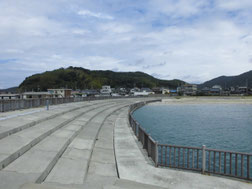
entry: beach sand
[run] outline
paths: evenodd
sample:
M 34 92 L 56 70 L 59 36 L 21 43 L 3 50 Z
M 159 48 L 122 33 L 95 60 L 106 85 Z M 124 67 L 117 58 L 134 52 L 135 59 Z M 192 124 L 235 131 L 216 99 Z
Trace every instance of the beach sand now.
M 157 102 L 149 104 L 151 105 L 158 105 L 177 104 L 247 104 L 252 105 L 252 97 L 248 96 L 250 97 L 180 97 L 164 98 L 163 97 L 162 102 Z

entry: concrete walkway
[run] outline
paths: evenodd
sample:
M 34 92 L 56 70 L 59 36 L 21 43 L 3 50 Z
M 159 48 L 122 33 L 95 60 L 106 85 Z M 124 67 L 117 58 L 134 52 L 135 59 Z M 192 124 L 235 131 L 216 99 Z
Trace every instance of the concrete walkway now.
M 130 104 L 145 100 L 139 99 L 119 99 L 77 103 L 64 104 L 64 106 L 55 106 L 53 111 L 36 111 L 38 108 L 28 110 L 22 115 L 17 111 L 3 115 L 6 119 L 0 120 L 0 160 L 0 188 L 16 189 L 20 188 L 25 189 L 54 189 L 65 188 L 118 189 L 131 188 L 135 189 L 188 188 L 252 188 L 252 185 L 243 182 L 212 176 L 207 176 L 196 173 L 154 167 L 152 162 L 147 157 L 141 146 L 136 139 L 128 123 L 128 109 Z
M 127 113 L 126 109 L 125 112 L 121 115 L 122 117 L 117 120 L 115 128 L 115 149 L 118 168 L 120 178 L 142 183 L 154 185 L 167 188 L 182 189 L 192 188 L 207 189 L 217 188 L 222 189 L 224 188 L 229 189 L 242 189 L 252 188 L 252 184 L 240 181 L 233 180 L 226 178 L 214 176 L 209 176 L 191 172 L 166 168 L 156 168 L 141 148 L 142 148 L 141 144 L 137 140 L 132 130 L 129 126 Z

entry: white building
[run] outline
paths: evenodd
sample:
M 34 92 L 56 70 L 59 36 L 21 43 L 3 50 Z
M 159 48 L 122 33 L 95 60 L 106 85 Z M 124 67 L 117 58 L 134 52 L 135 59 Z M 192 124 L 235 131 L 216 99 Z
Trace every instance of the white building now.
M 48 92 L 26 92 L 22 94 L 22 98 L 25 99 L 31 99 L 46 98 L 51 98 L 52 96 L 53 95 Z
M 130 91 L 130 94 L 134 94 L 136 92 L 140 92 L 140 89 L 136 87 L 134 89 L 133 87 Z
M 71 97 L 71 91 L 73 90 L 69 89 L 48 89 L 48 91 L 52 96 L 53 94 L 53 98 L 62 98 Z
M 107 95 L 105 96 L 110 95 L 111 95 L 112 91 L 110 86 L 102 86 L 102 89 L 100 91 L 101 95 Z
M 165 88 L 162 88 L 161 90 L 162 94 L 169 94 L 170 92 L 170 90 Z
M 147 88 L 143 88 L 139 91 L 136 91 L 132 94 L 135 96 L 147 96 L 153 94 L 155 94 L 151 89 Z
M 20 99 L 20 95 L 18 94 L 0 94 L 0 100 L 7 100 L 16 99 Z
M 148 96 L 150 94 L 148 92 L 144 91 L 140 91 L 138 92 L 134 92 L 133 95 L 136 96 Z
M 211 89 L 217 89 L 222 90 L 222 87 L 219 85 L 215 85 L 211 87 L 213 88 Z

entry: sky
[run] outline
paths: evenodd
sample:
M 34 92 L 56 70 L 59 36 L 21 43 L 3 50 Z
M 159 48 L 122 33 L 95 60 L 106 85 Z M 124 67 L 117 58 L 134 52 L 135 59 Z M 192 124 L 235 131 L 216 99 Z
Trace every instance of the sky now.
M 200 83 L 222 75 L 237 75 L 252 69 L 252 0 L 246 0 L 52 0 L 37 1 L 33 0 L 0 0 L 0 89 L 17 86 L 27 77 L 33 74 L 71 66 L 81 67 L 93 70 L 136 71 L 142 71 L 160 79 L 180 79 L 190 83 Z

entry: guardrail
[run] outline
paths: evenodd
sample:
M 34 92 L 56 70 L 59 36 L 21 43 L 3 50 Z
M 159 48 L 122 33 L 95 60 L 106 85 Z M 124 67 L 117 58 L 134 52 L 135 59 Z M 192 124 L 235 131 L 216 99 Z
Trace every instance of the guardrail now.
M 215 174 L 237 178 L 252 181 L 252 154 L 220 150 L 213 149 L 209 149 L 204 145 L 201 147 L 177 146 L 177 145 L 160 144 L 151 137 L 137 121 L 133 118 L 132 113 L 137 109 L 143 106 L 147 103 L 154 102 L 152 101 L 148 101 L 146 102 L 142 102 L 131 105 L 129 109 L 129 122 L 135 135 L 142 144 L 144 149 L 147 151 L 148 156 L 152 159 L 156 166 L 160 166 L 174 168 L 190 170 L 201 172 L 203 174 L 209 173 L 210 174 Z
M 139 141 L 142 143 L 143 147 L 143 149 L 146 149 L 148 156 L 154 161 L 156 166 L 158 165 L 158 143 L 151 138 L 151 137 L 133 117 L 132 114 L 135 110 L 143 106 L 147 103 L 162 101 L 160 100 L 152 100 L 150 101 L 142 102 L 131 105 L 129 109 L 129 121 L 132 128 Z
M 47 100 L 49 101 L 49 105 L 53 105 L 66 103 L 84 101 L 84 99 L 82 98 L 76 97 L 78 98 L 72 98 L 68 97 L 70 98 L 48 98 L 30 99 L 25 99 L 7 100 L 0 100 L 0 112 L 4 112 L 16 110 L 32 108 L 41 106 L 45 106 L 47 102 Z M 86 100 L 88 100 L 87 98 Z
M 49 100 L 49 105 L 54 105 L 66 103 L 77 102 L 86 101 L 101 100 L 110 99 L 129 98 L 141 98 L 146 97 L 144 98 L 151 97 L 157 97 L 153 95 L 154 96 L 127 96 L 129 97 L 121 96 L 114 97 L 110 96 L 90 97 L 78 97 L 58 98 L 48 98 L 28 99 L 20 99 L 4 100 L 0 100 L 0 112 L 4 112 L 16 110 L 32 108 L 42 106 L 46 106 L 47 104 L 47 100 Z

